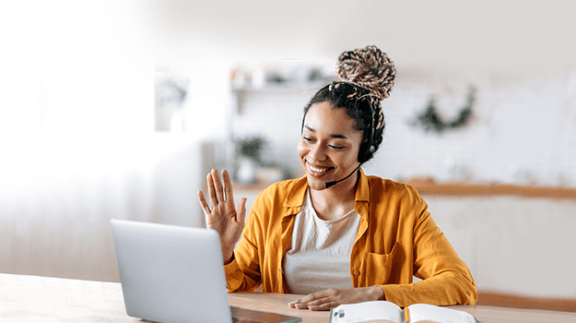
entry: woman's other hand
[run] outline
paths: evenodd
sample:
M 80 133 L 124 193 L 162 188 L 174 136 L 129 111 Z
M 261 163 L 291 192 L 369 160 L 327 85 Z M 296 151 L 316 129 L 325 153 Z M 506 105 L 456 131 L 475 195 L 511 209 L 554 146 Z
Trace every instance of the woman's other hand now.
M 227 170 L 222 170 L 223 184 L 216 169 L 213 169 L 207 176 L 207 181 L 208 193 L 212 207 L 212 209 L 207 202 L 202 191 L 198 190 L 198 198 L 205 215 L 205 220 L 207 228 L 213 229 L 219 232 L 222 249 L 224 264 L 229 263 L 232 259 L 235 245 L 240 238 L 244 226 L 246 198 L 242 198 L 239 203 L 237 209 L 234 202 L 232 184 L 230 176 Z
M 310 294 L 302 298 L 288 304 L 291 308 L 304 309 L 309 309 L 315 311 L 326 311 L 343 304 L 365 302 L 363 301 L 384 300 L 384 292 L 382 288 L 378 286 L 370 286 L 372 287 L 354 288 L 346 288 L 344 289 L 332 288 Z

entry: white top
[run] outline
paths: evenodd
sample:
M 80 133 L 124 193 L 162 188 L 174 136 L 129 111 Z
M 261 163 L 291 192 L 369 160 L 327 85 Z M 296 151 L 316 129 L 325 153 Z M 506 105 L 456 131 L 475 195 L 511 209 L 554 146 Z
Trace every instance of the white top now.
M 292 239 L 292 245 L 285 255 L 283 261 L 284 276 L 291 292 L 297 294 L 306 294 L 330 288 L 353 288 L 350 272 L 350 255 L 357 233 L 360 221 L 360 216 L 354 209 L 339 219 L 328 221 L 323 220 L 318 217 L 312 205 L 308 191 L 300 213 L 296 215 Z

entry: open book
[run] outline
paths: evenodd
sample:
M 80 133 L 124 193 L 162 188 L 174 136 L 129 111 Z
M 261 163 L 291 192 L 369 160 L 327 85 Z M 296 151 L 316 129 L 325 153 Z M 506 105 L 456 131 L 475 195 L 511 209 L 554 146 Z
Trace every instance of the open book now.
M 477 323 L 477 320 L 470 314 L 463 311 L 437 306 L 426 304 L 414 304 L 409 306 L 404 310 L 394 303 L 387 301 L 370 301 L 353 304 L 344 304 L 331 309 L 330 314 L 330 323 L 414 323 L 418 322 L 423 323 Z

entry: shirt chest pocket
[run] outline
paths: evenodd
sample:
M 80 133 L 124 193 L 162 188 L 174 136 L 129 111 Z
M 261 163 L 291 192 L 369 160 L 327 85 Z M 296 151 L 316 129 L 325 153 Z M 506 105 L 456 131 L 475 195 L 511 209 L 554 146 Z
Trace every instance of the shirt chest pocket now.
M 395 277 L 399 277 L 399 271 L 404 267 L 405 259 L 405 255 L 402 247 L 400 243 L 396 242 L 390 253 L 386 254 L 370 253 L 372 252 L 366 253 L 365 266 L 365 282 L 366 286 L 378 285 L 382 285 L 391 283 L 395 283 Z

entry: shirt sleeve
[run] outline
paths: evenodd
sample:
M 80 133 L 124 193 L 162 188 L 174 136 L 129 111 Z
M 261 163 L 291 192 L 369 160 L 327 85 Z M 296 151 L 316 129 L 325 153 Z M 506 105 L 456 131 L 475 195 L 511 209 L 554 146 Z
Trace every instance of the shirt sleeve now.
M 251 212 L 248 217 L 243 232 L 242 237 L 237 246 L 234 252 L 233 260 L 224 266 L 227 282 L 228 292 L 243 291 L 251 291 L 257 288 L 260 284 L 260 267 L 258 253 L 258 246 L 253 239 L 257 226 L 256 215 Z
M 477 299 L 477 289 L 471 274 L 467 266 L 458 256 L 444 235 L 434 222 L 427 209 L 427 205 L 419 195 L 414 191 L 415 201 L 415 210 L 417 214 L 413 229 L 413 238 L 414 276 L 423 280 L 417 283 L 407 284 L 393 284 L 381 286 L 384 290 L 385 298 L 401 306 L 407 306 L 414 303 L 425 303 L 437 305 L 452 305 L 456 304 L 473 305 Z
M 269 189 L 261 192 L 255 200 L 247 217 L 241 238 L 237 244 L 232 262 L 224 266 L 228 288 L 228 292 L 243 291 L 253 291 L 261 285 L 262 281 L 262 262 L 265 255 L 265 235 L 262 215 L 271 213 L 268 201 L 269 199 Z

